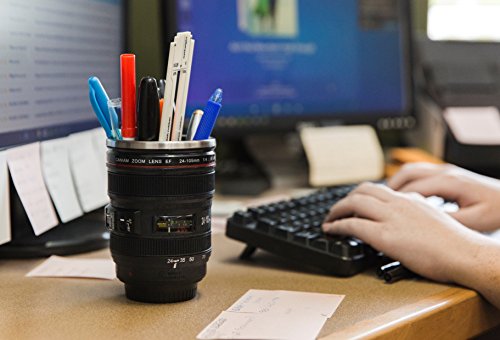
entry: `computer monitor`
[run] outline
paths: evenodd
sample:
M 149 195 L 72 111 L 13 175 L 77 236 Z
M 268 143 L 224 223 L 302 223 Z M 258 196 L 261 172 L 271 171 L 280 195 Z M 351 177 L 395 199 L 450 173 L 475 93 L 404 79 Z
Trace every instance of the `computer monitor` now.
M 203 106 L 217 86 L 224 90 L 223 106 L 214 135 L 250 134 L 260 131 L 283 131 L 294 129 L 299 122 L 324 121 L 343 124 L 363 123 L 372 124 L 381 129 L 392 128 L 407 128 L 413 126 L 413 96 L 409 5 L 407 1 L 385 0 L 318 0 L 314 1 L 300 0 L 177 0 L 168 5 L 168 26 L 180 31 L 191 31 L 196 41 L 190 85 L 188 113 Z
M 87 80 L 90 74 L 97 74 L 112 97 L 119 97 L 119 55 L 123 48 L 123 6 L 121 0 L 84 0 L 66 1 L 62 0 L 48 1 L 4 1 L 0 7 L 0 148 L 58 137 L 74 132 L 100 126 L 89 104 Z
M 85 130 L 100 126 L 89 103 L 87 80 L 90 75 L 98 75 L 111 97 L 119 97 L 119 56 L 124 46 L 124 0 L 50 0 L 0 1 L 0 150 L 14 146 L 65 136 L 73 132 Z M 0 257 L 22 257 L 47 256 L 54 253 L 63 254 L 92 250 L 107 245 L 102 212 L 90 214 L 54 228 L 39 236 L 35 236 L 21 202 L 11 182 L 10 203 L 12 223 L 12 241 L 0 247 Z
M 178 31 L 191 31 L 196 40 L 188 100 L 188 116 L 194 109 L 202 108 L 216 87 L 224 89 L 223 106 L 213 134 L 218 140 L 217 184 L 219 193 L 238 194 L 244 193 L 254 194 L 269 187 L 272 177 L 261 165 L 269 162 L 255 160 L 256 150 L 252 150 L 250 139 L 277 138 L 266 142 L 266 149 L 273 147 L 278 154 L 284 154 L 284 141 L 278 139 L 283 135 L 293 133 L 301 123 L 323 125 L 358 124 L 370 124 L 381 130 L 410 128 L 414 126 L 410 10 L 408 0 L 234 0 L 177 0 L 165 2 L 167 41 Z M 306 171 L 307 167 L 302 161 L 290 167 Z

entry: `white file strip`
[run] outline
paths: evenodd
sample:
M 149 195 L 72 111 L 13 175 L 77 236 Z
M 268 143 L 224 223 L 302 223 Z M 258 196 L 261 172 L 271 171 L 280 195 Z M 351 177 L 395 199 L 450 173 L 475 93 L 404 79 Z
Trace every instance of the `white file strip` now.
M 9 242 L 11 239 L 11 232 L 10 211 L 9 180 L 7 162 L 6 152 L 0 152 L 0 245 Z

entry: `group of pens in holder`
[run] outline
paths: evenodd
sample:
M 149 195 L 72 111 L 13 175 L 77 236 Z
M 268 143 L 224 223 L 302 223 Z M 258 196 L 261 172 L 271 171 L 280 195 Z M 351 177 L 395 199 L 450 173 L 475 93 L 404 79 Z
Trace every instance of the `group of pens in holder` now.
M 170 44 L 170 48 L 166 75 L 166 79 L 158 82 L 152 77 L 145 77 L 141 80 L 138 93 L 138 100 L 136 96 L 135 54 L 124 54 L 120 55 L 121 98 L 110 99 L 98 78 L 94 76 L 88 79 L 90 101 L 94 111 L 108 138 L 115 140 L 162 141 L 182 141 L 184 121 L 194 47 L 194 41 L 191 32 L 179 32 Z M 185 140 L 201 140 L 209 138 L 221 108 L 222 90 L 217 88 L 208 101 L 204 110 L 195 110 L 191 115 Z

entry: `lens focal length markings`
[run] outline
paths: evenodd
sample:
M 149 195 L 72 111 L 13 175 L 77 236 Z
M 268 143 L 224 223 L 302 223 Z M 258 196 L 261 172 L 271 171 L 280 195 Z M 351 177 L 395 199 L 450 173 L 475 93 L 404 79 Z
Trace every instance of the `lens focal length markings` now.
M 129 153 L 121 153 L 118 152 L 108 155 L 108 166 L 127 167 L 142 167 L 146 168 L 151 167 L 172 167 L 196 165 L 201 166 L 214 166 L 216 158 L 214 153 L 200 156 L 186 155 L 165 156 L 159 155 L 160 156 L 150 155 L 133 155 Z

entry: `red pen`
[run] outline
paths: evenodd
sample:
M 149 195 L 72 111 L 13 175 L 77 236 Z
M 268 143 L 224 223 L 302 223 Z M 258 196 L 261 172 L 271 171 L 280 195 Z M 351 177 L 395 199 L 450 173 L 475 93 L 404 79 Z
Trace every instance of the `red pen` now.
M 136 135 L 136 82 L 135 59 L 135 54 L 122 54 L 120 57 L 121 93 L 122 109 L 121 107 L 122 121 L 122 127 L 121 131 L 123 139 L 135 139 Z

